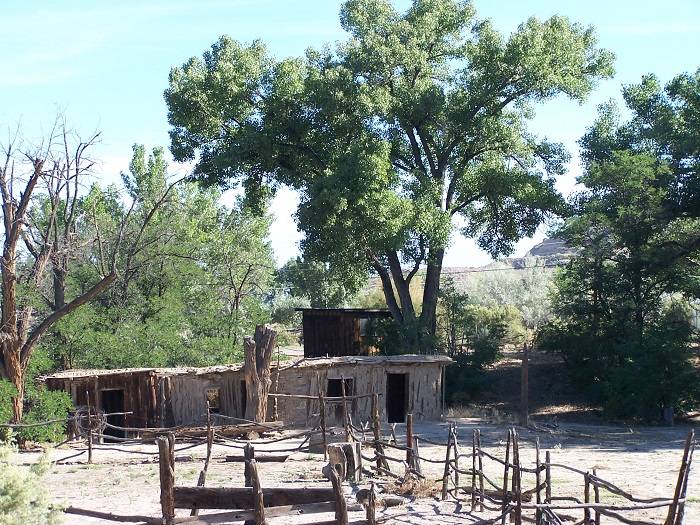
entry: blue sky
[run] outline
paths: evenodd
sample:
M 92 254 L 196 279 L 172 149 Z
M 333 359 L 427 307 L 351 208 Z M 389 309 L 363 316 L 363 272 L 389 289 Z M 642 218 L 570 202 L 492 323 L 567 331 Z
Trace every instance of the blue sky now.
M 3 0 L 0 37 L 0 127 L 14 127 L 20 121 L 25 137 L 38 137 L 50 125 L 57 110 L 64 111 L 71 126 L 86 134 L 98 128 L 104 134 L 96 154 L 101 160 L 99 174 L 105 182 L 113 181 L 127 167 L 133 143 L 142 143 L 149 147 L 168 145 L 166 109 L 162 95 L 170 68 L 207 49 L 223 33 L 243 41 L 262 39 L 274 55 L 281 57 L 299 55 L 306 49 L 345 38 L 338 21 L 339 1 L 225 0 L 98 1 L 94 0 L 33 1 Z M 479 18 L 490 17 L 499 29 L 508 34 L 531 15 L 542 18 L 561 13 L 582 24 L 596 26 L 601 45 L 616 53 L 616 78 L 601 83 L 585 105 L 580 105 L 561 99 L 539 107 L 531 130 L 565 144 L 574 155 L 568 175 L 559 180 L 559 189 L 569 192 L 579 171 L 576 142 L 594 118 L 597 104 L 618 97 L 621 85 L 637 82 L 643 74 L 652 72 L 665 82 L 679 72 L 695 71 L 700 65 L 700 2 L 696 0 L 668 0 L 662 3 L 649 0 L 590 0 L 586 2 L 570 0 L 474 0 Z M 275 223 L 270 237 L 280 264 L 297 253 L 298 233 L 292 219 L 296 201 L 293 193 L 283 190 L 274 202 Z M 490 258 L 467 240 L 454 239 L 445 262 L 452 266 L 484 264 Z M 516 253 L 525 252 L 541 235 L 521 242 Z M 186 167 L 170 164 L 173 172 L 183 171 Z M 409 4 L 404 0 L 395 2 L 398 8 Z

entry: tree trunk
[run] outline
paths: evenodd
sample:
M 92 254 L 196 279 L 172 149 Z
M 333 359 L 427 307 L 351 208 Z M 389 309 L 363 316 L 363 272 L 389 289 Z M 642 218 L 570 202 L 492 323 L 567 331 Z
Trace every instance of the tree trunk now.
M 21 365 L 20 354 L 20 342 L 15 339 L 9 339 L 4 342 L 3 349 L 4 373 L 17 390 L 17 394 L 12 399 L 12 407 L 13 411 L 12 422 L 16 423 L 20 422 L 23 416 L 24 386 L 24 371 Z
M 246 386 L 246 408 L 245 419 L 261 423 L 266 421 L 269 389 L 271 385 L 271 378 L 270 367 L 277 333 L 270 327 L 257 325 L 254 338 L 246 337 L 244 341 L 245 360 L 244 371 Z
M 425 330 L 432 336 L 436 334 L 436 315 L 441 274 L 444 255 L 444 248 L 435 249 L 431 249 L 426 270 L 421 317 L 421 327 Z

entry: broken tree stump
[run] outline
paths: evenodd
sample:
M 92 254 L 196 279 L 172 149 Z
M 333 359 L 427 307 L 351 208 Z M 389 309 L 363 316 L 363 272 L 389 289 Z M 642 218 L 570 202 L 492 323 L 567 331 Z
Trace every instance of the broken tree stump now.
M 244 350 L 245 354 L 244 373 L 246 388 L 246 408 L 245 419 L 260 423 L 265 422 L 267 416 L 268 396 L 271 385 L 271 360 L 275 346 L 276 332 L 268 325 L 257 325 L 254 337 L 246 337 L 244 341 Z
M 361 443 L 351 442 L 337 443 L 329 444 L 327 448 L 327 454 L 330 465 L 340 465 L 340 470 L 339 475 L 341 480 L 347 480 L 356 482 L 361 480 L 362 461 L 361 454 Z

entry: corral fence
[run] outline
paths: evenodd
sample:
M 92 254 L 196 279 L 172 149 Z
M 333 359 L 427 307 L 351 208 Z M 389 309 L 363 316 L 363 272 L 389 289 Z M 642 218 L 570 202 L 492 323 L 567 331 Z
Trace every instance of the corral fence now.
M 256 472 L 260 461 L 276 461 L 269 457 L 256 459 L 253 446 L 275 444 L 274 454 L 310 451 L 309 442 L 315 436 L 321 440 L 326 459 L 331 432 L 341 429 L 346 442 L 354 443 L 359 451 L 357 472 L 370 475 L 370 486 L 365 503 L 366 523 L 372 525 L 391 517 L 375 518 L 375 481 L 387 476 L 395 478 L 411 476 L 441 485 L 441 500 L 468 504 L 470 523 L 505 525 L 507 520 L 518 525 L 528 522 L 538 525 L 600 525 L 601 515 L 627 525 L 682 525 L 685 515 L 688 482 L 695 444 L 694 431 L 690 431 L 686 439 L 674 492 L 671 497 L 640 498 L 597 475 L 596 469 L 586 471 L 553 461 L 549 450 L 542 460 L 538 438 L 535 442 L 535 462 L 531 466 L 520 459 L 520 437 L 514 427 L 507 431 L 505 456 L 501 459 L 482 448 L 480 429 L 473 429 L 471 443 L 460 443 L 457 426 L 453 423 L 448 425 L 446 441 L 440 442 L 414 433 L 412 414 L 407 414 L 403 444 L 396 436 L 396 424 L 391 425 L 389 435 L 383 438 L 379 410 L 379 394 L 346 395 L 342 381 L 341 397 L 325 397 L 320 387 L 318 396 L 274 393 L 270 396 L 318 400 L 318 422 L 312 428 L 268 439 L 238 439 L 220 434 L 220 427 L 213 425 L 207 405 L 207 425 L 203 435 L 185 427 L 137 429 L 112 425 L 106 422 L 106 414 L 81 413 L 64 420 L 27 424 L 34 425 L 73 421 L 88 447 L 54 462 L 60 463 L 87 453 L 89 463 L 94 450 L 111 450 L 159 457 L 162 517 L 130 516 L 70 507 L 64 511 L 114 521 L 153 524 L 196 523 L 199 509 L 229 509 L 229 515 L 220 517 L 260 525 L 268 518 L 292 512 L 325 512 L 332 507 L 336 513 L 335 523 L 346 524 L 348 508 L 342 493 L 342 481 L 337 472 L 349 472 L 345 465 L 329 463 L 322 471 L 332 485 L 315 496 L 305 496 L 310 488 L 262 488 Z M 226 461 L 245 461 L 245 487 L 209 488 L 205 484 L 214 444 L 241 450 L 244 456 L 227 456 Z M 175 454 L 206 443 L 206 456 L 196 487 L 177 487 L 174 481 Z M 114 445 L 97 445 L 92 442 L 101 438 L 116 439 L 103 431 L 110 427 L 118 430 L 142 432 L 140 438 L 117 438 L 120 443 L 158 443 L 158 452 L 124 449 Z M 555 494 L 552 485 L 553 472 L 564 470 L 581 476 L 583 491 L 579 494 Z M 371 420 L 355 426 L 347 402 L 366 397 L 372 398 Z M 279 422 L 259 423 L 231 417 L 243 433 L 290 430 Z M 344 424 L 340 427 L 326 427 L 326 404 L 340 402 Z M 638 519 L 639 511 L 666 508 L 666 519 L 661 523 Z M 439 479 L 428 479 L 421 466 L 426 463 L 436 464 L 442 475 Z M 421 453 L 421 444 L 445 449 L 437 460 Z M 488 475 L 486 464 L 503 469 L 503 480 L 494 480 Z M 627 502 L 619 505 L 600 502 L 606 492 Z M 497 512 L 497 517 L 474 521 L 473 512 Z M 174 508 L 191 508 L 191 517 L 174 517 Z M 296 443 L 292 446 L 278 449 L 276 444 L 292 440 Z M 316 505 L 304 510 L 303 505 Z M 457 511 L 453 515 L 467 516 Z M 24 425 L 0 425 L 14 427 Z

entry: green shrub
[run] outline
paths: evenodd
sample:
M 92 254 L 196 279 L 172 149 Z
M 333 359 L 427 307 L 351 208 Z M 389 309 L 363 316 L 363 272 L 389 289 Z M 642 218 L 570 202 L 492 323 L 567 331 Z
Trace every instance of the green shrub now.
M 23 419 L 22 423 L 30 423 L 46 421 L 57 419 L 65 419 L 73 406 L 70 396 L 64 391 L 52 391 L 41 388 L 28 393 L 28 408 Z M 66 422 L 58 422 L 52 424 L 18 429 L 17 434 L 20 439 L 41 442 L 55 442 L 64 440 L 66 432 Z
M 0 525 L 16 525 L 20 524 L 35 525 L 53 525 L 61 522 L 62 512 L 50 504 L 42 479 L 48 469 L 49 464 L 46 457 L 30 468 L 22 468 L 16 465 L 12 459 L 14 450 L 6 446 L 0 446 L 0 510 Z

